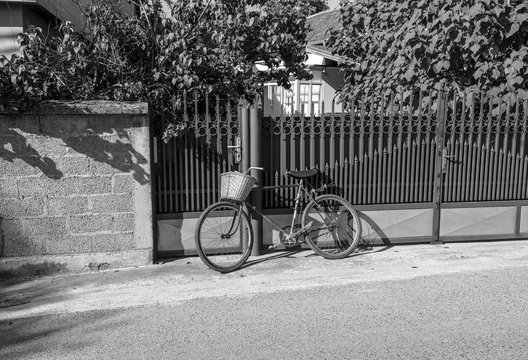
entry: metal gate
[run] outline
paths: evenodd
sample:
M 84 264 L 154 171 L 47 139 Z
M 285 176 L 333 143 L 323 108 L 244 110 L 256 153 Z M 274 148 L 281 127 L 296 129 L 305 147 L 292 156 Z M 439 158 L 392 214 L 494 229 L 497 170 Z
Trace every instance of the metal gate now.
M 438 142 L 436 157 L 437 161 L 435 181 L 435 220 L 433 237 L 435 241 L 464 240 L 490 240 L 524 238 L 528 237 L 526 224 L 528 209 L 528 152 L 527 143 L 528 103 L 527 99 L 516 98 L 508 100 L 497 97 L 478 96 L 471 94 L 453 94 L 449 97 L 445 94 L 439 95 Z
M 528 238 L 528 162 L 527 129 L 528 101 L 520 98 L 508 101 L 469 94 L 441 94 L 430 96 L 420 92 L 406 99 L 400 94 L 390 94 L 378 100 L 363 98 L 347 106 L 345 111 L 334 112 L 332 104 L 320 115 L 283 114 L 265 117 L 254 108 L 250 114 L 247 105 L 206 97 L 199 101 L 197 96 L 185 106 L 180 118 L 163 118 L 156 122 L 153 140 L 154 192 L 159 257 L 193 253 L 192 240 L 195 220 L 206 207 L 218 199 L 219 177 L 220 172 L 247 168 L 252 160 L 266 168 L 261 182 L 265 187 L 288 184 L 287 170 L 317 167 L 326 180 L 335 184 L 340 193 L 360 211 L 367 227 L 381 243 L 511 239 Z M 280 217 L 289 212 L 293 205 L 283 200 L 292 197 L 283 189 L 262 191 L 262 206 L 265 212 Z M 166 143 L 161 140 L 162 130 L 173 121 L 184 125 L 184 132 Z M 246 149 L 246 163 L 240 163 L 239 145 Z M 179 247 L 167 247 L 164 241 L 180 242 Z M 170 224 L 170 233 L 165 239 L 160 235 Z M 252 117 L 252 124 L 240 127 Z

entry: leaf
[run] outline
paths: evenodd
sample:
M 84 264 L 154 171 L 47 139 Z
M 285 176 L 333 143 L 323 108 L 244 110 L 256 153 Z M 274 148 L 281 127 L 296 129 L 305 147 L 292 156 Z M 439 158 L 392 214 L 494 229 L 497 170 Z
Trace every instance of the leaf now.
M 412 69 L 410 68 L 405 72 L 404 77 L 409 83 L 411 81 L 415 73 L 416 72 Z
M 506 36 L 506 38 L 508 38 L 512 36 L 516 33 L 518 32 L 519 28 L 520 27 L 518 23 L 513 23 L 510 28 L 510 29 L 508 33 Z

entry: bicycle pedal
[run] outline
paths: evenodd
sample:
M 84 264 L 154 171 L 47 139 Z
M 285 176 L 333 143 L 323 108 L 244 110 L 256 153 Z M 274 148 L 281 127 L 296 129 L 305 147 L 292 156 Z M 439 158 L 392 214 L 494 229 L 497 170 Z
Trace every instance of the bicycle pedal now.
M 276 249 L 279 245 L 280 244 L 272 244 L 274 245 L 270 245 L 268 248 L 268 250 L 272 250 Z

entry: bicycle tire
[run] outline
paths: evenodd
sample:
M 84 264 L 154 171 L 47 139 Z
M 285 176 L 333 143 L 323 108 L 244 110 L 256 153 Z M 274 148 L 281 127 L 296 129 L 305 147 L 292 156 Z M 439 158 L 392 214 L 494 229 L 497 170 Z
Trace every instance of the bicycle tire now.
M 248 216 L 244 211 L 241 205 L 233 202 L 223 201 L 210 205 L 199 217 L 195 231 L 195 243 L 198 254 L 202 261 L 210 268 L 219 272 L 224 273 L 234 271 L 240 268 L 246 261 L 250 255 L 253 244 L 253 235 L 251 223 Z
M 340 259 L 348 256 L 356 249 L 359 243 L 361 234 L 361 222 L 357 213 L 350 203 L 340 196 L 329 194 L 325 194 L 318 197 L 309 203 L 303 212 L 302 223 L 303 228 L 312 221 L 311 227 L 305 235 L 306 242 L 315 253 L 322 256 L 327 259 Z

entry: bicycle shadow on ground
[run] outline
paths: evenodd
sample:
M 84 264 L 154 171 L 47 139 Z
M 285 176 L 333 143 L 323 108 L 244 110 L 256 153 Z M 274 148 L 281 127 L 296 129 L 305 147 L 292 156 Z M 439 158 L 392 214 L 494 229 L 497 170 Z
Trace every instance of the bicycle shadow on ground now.
M 279 259 L 284 258 L 294 258 L 296 254 L 307 251 L 309 249 L 305 249 L 300 247 L 294 247 L 290 249 L 285 249 L 268 251 L 263 253 L 262 257 L 256 259 L 252 259 L 245 262 L 246 263 L 239 268 L 242 269 L 261 263 L 265 262 Z M 305 257 L 313 256 L 317 254 L 310 254 Z M 273 254 L 273 252 L 280 252 L 280 253 Z
M 256 265 L 262 263 L 279 259 L 290 258 L 297 258 L 301 257 L 304 258 L 321 257 L 308 247 L 296 246 L 295 247 L 277 250 L 273 250 L 266 252 L 260 258 L 249 260 L 237 270 L 239 270 L 251 267 Z M 355 257 L 370 254 L 386 251 L 394 246 L 392 245 L 383 246 L 379 245 L 372 245 L 360 244 L 354 252 L 345 258 L 332 260 L 333 259 L 328 259 L 328 261 L 336 261 Z M 304 256 L 294 256 L 304 252 L 308 253 Z M 279 252 L 280 253 L 272 254 L 275 252 Z

